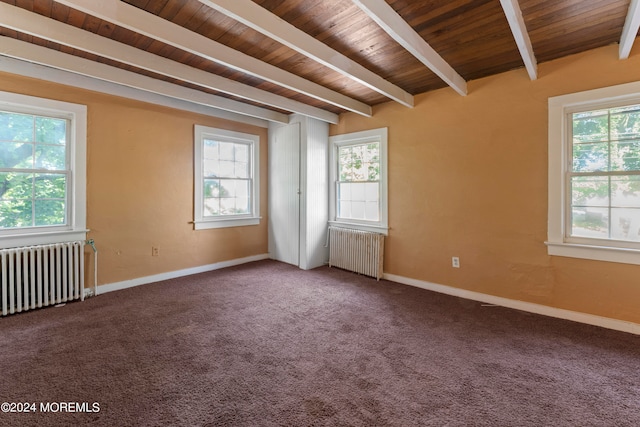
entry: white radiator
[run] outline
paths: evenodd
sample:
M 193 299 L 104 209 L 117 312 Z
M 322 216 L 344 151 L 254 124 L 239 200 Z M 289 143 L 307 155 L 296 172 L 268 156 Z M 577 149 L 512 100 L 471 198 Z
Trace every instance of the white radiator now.
M 376 278 L 378 280 L 382 277 L 383 271 L 384 241 L 384 235 L 377 233 L 363 231 L 336 227 L 329 227 L 329 267 L 333 266 Z
M 1 296 L 2 316 L 17 313 L 28 310 L 58 304 L 77 299 L 84 300 L 84 241 L 76 241 L 56 244 L 4 249 L 0 250 Z

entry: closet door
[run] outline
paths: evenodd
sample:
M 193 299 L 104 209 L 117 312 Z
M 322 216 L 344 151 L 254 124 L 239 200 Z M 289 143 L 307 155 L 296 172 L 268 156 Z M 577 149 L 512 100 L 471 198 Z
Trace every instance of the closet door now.
M 300 259 L 300 149 L 300 123 L 295 123 L 284 126 L 280 126 L 270 129 L 269 164 L 269 250 L 271 258 L 298 266 Z

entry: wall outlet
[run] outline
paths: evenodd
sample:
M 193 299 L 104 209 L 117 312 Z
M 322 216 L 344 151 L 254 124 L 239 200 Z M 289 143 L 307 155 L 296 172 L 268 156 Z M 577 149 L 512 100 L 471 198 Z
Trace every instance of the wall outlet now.
M 157 247 L 152 247 L 151 254 L 151 255 L 155 257 L 159 256 L 159 248 Z
M 452 267 L 456 268 L 460 268 L 460 261 L 459 257 L 452 257 Z

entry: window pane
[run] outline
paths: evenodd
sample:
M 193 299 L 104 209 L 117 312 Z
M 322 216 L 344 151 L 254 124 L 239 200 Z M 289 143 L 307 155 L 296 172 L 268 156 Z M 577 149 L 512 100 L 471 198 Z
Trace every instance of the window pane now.
M 4 172 L 0 174 L 0 199 L 31 199 L 33 196 L 33 174 L 29 173 L 12 173 Z
M 352 195 L 351 188 L 353 184 L 349 183 L 339 183 L 338 186 L 338 200 L 349 200 L 349 202 L 352 198 Z
M 207 217 L 208 216 L 216 216 L 220 214 L 220 199 L 216 198 L 205 198 L 204 201 L 204 209 L 203 216 Z
M 205 215 L 229 215 L 250 214 L 250 181 L 246 180 L 220 179 L 222 180 L 205 180 Z
M 219 163 L 217 171 L 215 172 L 215 176 L 224 177 L 233 177 L 235 176 L 234 172 L 234 168 L 235 166 L 233 161 L 221 160 Z
M 249 178 L 249 164 L 244 162 L 235 162 L 235 164 L 234 177 L 241 178 Z
M 616 140 L 638 138 L 640 135 L 640 111 L 638 110 L 638 106 L 628 107 L 611 110 L 610 122 L 611 124 L 611 139 Z
M 591 207 L 587 208 L 581 207 L 577 207 L 572 209 L 572 223 L 571 232 L 572 236 L 594 238 L 601 238 L 605 239 L 609 238 L 609 227 L 608 208 L 597 208 Z
M 235 199 L 236 201 L 236 214 L 249 214 L 250 212 L 249 198 L 246 198 L 240 197 Z
M 574 144 L 573 149 L 573 171 L 578 172 L 606 171 L 608 170 L 609 156 L 609 144 L 605 142 L 603 143 L 594 143 Z
M 247 180 L 236 180 L 235 183 L 235 197 L 240 198 L 247 198 L 250 196 L 249 185 L 249 181 Z
M 352 166 L 351 153 L 351 147 L 340 147 L 338 150 L 338 157 L 339 179 L 340 181 L 344 181 L 351 180 L 350 170 Z
M 32 200 L 12 200 L 4 201 L 0 200 L 0 228 L 7 228 L 30 227 L 33 225 L 32 218 Z
M 219 180 L 204 179 L 204 197 L 207 198 L 220 197 L 220 184 Z
M 249 161 L 249 146 L 246 144 L 234 144 L 234 148 L 235 152 L 234 160 L 238 162 L 248 163 Z
M 339 210 L 337 216 L 340 218 L 351 218 L 351 202 L 349 201 L 340 201 L 339 204 Z
M 633 175 L 631 176 L 617 176 L 611 177 L 611 201 L 612 207 L 627 207 L 640 208 L 640 176 Z
M 366 163 L 367 171 L 368 175 L 367 180 L 370 181 L 378 181 L 380 177 L 379 167 L 379 163 Z
M 4 142 L 0 141 L 0 168 L 14 168 L 29 169 L 33 167 L 33 144 L 27 143 Z
M 32 142 L 34 138 L 33 131 L 33 116 L 21 114 L 4 112 L 0 112 L 0 140 L 11 141 L 17 141 Z
M 236 199 L 234 198 L 221 198 L 220 201 L 220 214 L 223 215 L 232 215 L 236 213 L 235 211 L 236 205 L 235 203 Z
M 606 110 L 598 111 L 575 114 L 573 116 L 573 139 L 574 143 L 604 141 L 608 140 L 608 115 Z
M 204 140 L 204 154 L 203 163 L 204 175 L 210 177 L 243 178 L 250 178 L 250 173 L 249 168 L 250 164 L 249 160 L 250 149 L 247 144 L 224 142 L 219 142 L 208 140 Z
M 340 181 L 375 181 L 379 180 L 379 148 L 377 143 L 356 145 L 338 148 L 338 169 Z
M 366 176 L 364 182 L 344 182 L 338 184 L 338 211 L 337 216 L 340 218 L 375 221 L 379 221 L 380 216 L 379 211 L 379 188 L 380 184 L 377 182 L 366 182 Z M 352 147 L 360 155 L 366 155 L 367 149 L 366 145 L 356 147 Z M 372 163 L 368 163 L 363 166 L 366 168 Z M 357 177 L 357 173 L 351 175 Z
M 364 201 L 366 200 L 365 193 L 365 189 L 367 185 L 367 183 L 352 183 L 351 186 L 351 200 L 354 201 Z
M 65 204 L 64 200 L 35 200 L 35 226 L 60 225 L 65 224 Z
M 351 203 L 351 218 L 353 219 L 364 220 L 365 218 L 365 202 L 363 201 L 355 201 Z
M 36 133 L 35 131 L 36 138 L 36 142 L 66 145 L 66 129 L 67 121 L 63 119 L 43 117 L 36 117 L 35 119 Z
M 219 172 L 218 172 L 220 168 L 218 160 L 207 159 L 203 159 L 203 173 L 205 177 L 217 177 Z
M 631 241 L 640 241 L 640 209 L 636 208 L 611 208 L 611 238 L 613 239 Z
M 235 180 L 220 180 L 220 193 L 219 197 L 224 198 L 235 197 L 236 190 L 235 185 Z
M 36 163 L 35 167 L 40 169 L 55 170 L 66 170 L 66 151 L 65 146 L 45 145 L 36 145 Z
M 213 140 L 209 140 L 205 139 L 203 147 L 203 159 L 218 160 L 219 158 L 219 149 L 218 142 Z
M 365 186 L 365 200 L 370 202 L 373 201 L 377 202 L 379 199 L 379 183 L 375 182 L 376 183 L 366 183 Z
M 57 174 L 35 174 L 35 193 L 34 197 L 38 199 L 65 199 L 66 195 L 66 176 Z
M 572 177 L 572 206 L 590 207 L 599 206 L 609 206 L 609 177 L 583 177 Z
M 234 145 L 236 144 L 225 142 L 219 142 L 220 155 L 220 159 L 222 160 L 226 160 L 233 161 L 234 159 Z
M 378 221 L 379 219 L 379 203 L 377 202 L 366 202 L 365 205 L 365 219 L 367 220 L 374 221 Z
M 620 171 L 627 171 L 640 170 L 640 140 L 628 140 L 630 141 L 616 142 L 611 142 L 611 170 Z

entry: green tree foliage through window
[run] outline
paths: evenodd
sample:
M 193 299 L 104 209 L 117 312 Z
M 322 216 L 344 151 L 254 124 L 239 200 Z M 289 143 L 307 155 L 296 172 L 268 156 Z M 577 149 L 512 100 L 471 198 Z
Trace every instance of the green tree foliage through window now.
M 380 217 L 380 152 L 379 143 L 352 144 L 338 147 L 338 201 L 337 214 L 338 218 L 371 221 L 378 221 Z
M 625 241 L 640 241 L 640 104 L 639 105 L 577 113 L 572 114 L 572 166 L 570 174 L 571 192 L 571 236 L 620 240 Z
M 69 164 L 67 150 L 69 120 L 52 117 L 47 117 L 11 112 L 0 112 L 0 229 L 10 229 L 28 227 L 63 225 L 67 223 L 67 200 L 69 176 Z

